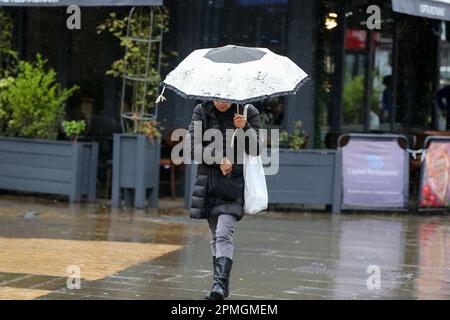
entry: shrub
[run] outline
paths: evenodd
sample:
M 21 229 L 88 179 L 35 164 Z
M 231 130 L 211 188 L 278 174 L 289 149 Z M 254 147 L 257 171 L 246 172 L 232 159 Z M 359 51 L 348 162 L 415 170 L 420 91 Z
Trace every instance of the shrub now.
M 294 127 L 291 133 L 289 133 L 285 130 L 281 130 L 279 138 L 281 147 L 282 146 L 293 150 L 299 150 L 303 147 L 304 147 L 306 140 L 306 133 L 302 128 L 302 122 L 299 120 L 294 123 Z
M 344 84 L 343 95 L 343 118 L 344 124 L 359 124 L 363 122 L 364 108 L 364 75 L 359 75 Z M 373 88 L 372 94 L 371 109 L 376 112 L 379 109 L 380 91 L 378 88 Z
M 78 121 L 74 120 L 75 121 L 65 121 L 62 123 L 65 134 L 70 137 L 73 142 L 76 142 L 79 134 L 84 131 L 86 127 L 86 123 L 83 119 Z
M 0 13 L 0 78 L 5 78 L 12 74 L 16 69 L 17 65 L 18 53 L 14 49 L 14 41 L 13 30 L 14 22 L 11 13 L 8 13 L 3 10 Z
M 6 135 L 7 124 L 10 117 L 10 109 L 8 105 L 7 96 L 8 89 L 11 84 L 13 83 L 14 79 L 15 78 L 10 77 L 6 77 L 8 78 L 0 79 L 0 134 L 2 135 Z
M 64 114 L 64 103 L 78 87 L 75 86 L 69 89 L 62 89 L 56 81 L 56 72 L 52 69 L 45 70 L 45 65 L 47 61 L 38 54 L 35 62 L 19 61 L 17 75 L 4 84 L 4 88 L 0 88 L 0 117 L 3 117 L 4 124 L 3 133 L 9 136 L 48 139 L 54 139 L 57 137 L 58 129 Z

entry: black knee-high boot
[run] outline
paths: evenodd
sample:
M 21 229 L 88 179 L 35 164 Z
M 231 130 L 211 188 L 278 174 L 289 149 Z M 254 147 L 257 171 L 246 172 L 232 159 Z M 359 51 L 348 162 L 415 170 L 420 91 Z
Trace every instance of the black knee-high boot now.
M 228 289 L 229 287 L 229 278 L 233 262 L 233 260 L 227 257 L 219 257 L 215 259 L 214 270 L 214 277 L 213 286 L 209 296 L 208 300 L 222 300 L 229 295 Z
M 225 298 L 227 298 L 230 294 L 230 279 L 228 278 L 226 283 L 225 286 Z M 213 281 L 216 276 L 216 258 L 217 257 L 213 256 L 213 268 L 214 272 Z M 210 293 L 212 292 L 208 292 L 205 296 L 206 301 L 211 299 Z
M 230 278 L 228 278 L 225 285 L 225 298 L 227 298 L 230 294 Z M 213 281 L 216 276 L 217 272 L 216 265 L 216 258 L 217 257 L 213 256 L 213 268 L 214 272 Z M 210 293 L 212 292 L 208 292 L 205 296 L 206 301 L 211 299 Z
M 227 279 L 225 289 L 225 294 L 224 296 L 225 298 L 229 296 L 229 279 Z M 217 257 L 213 256 L 213 267 L 214 273 L 213 280 L 216 275 L 216 269 L 215 264 L 216 258 Z M 211 298 L 210 295 L 210 293 L 207 293 L 204 298 L 208 300 Z

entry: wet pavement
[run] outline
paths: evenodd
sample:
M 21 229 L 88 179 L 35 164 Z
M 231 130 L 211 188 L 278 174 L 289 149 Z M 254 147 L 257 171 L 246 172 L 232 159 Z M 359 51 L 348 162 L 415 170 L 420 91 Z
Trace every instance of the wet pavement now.
M 191 220 L 177 201 L 161 200 L 161 210 L 111 209 L 106 203 L 86 204 L 70 204 L 65 201 L 49 201 L 42 197 L 0 195 L 0 299 L 201 299 L 210 287 L 212 274 L 206 221 Z M 231 280 L 231 299 L 450 299 L 450 215 L 418 215 L 386 213 L 349 213 L 338 215 L 328 213 L 303 211 L 299 212 L 268 212 L 258 216 L 246 216 L 237 226 L 235 238 L 235 254 Z M 80 270 L 80 289 L 69 289 L 66 283 L 74 284 L 74 270 Z

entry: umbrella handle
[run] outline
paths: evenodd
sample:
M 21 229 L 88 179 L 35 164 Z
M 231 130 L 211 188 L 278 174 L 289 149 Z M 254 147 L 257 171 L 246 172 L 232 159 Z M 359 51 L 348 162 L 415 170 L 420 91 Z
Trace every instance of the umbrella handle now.
M 237 112 L 239 115 L 239 104 L 237 104 Z
M 236 134 L 239 129 L 235 129 L 233 132 L 231 140 L 231 146 L 233 149 L 234 145 L 234 139 Z M 247 113 L 248 105 L 245 105 L 244 108 L 244 117 L 247 118 Z M 237 106 L 239 108 L 239 107 L 238 103 Z M 239 109 L 238 109 L 238 113 L 239 111 Z
M 163 94 L 164 94 L 164 93 L 166 86 L 164 86 L 161 93 L 157 98 L 155 102 L 157 104 L 161 102 L 167 101 L 166 100 L 166 99 Z

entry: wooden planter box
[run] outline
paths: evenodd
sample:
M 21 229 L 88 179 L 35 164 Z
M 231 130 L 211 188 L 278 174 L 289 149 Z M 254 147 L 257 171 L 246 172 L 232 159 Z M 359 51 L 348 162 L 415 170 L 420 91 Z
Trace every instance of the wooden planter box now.
M 340 213 L 340 159 L 336 150 L 297 150 L 279 149 L 279 172 L 275 175 L 267 175 L 266 180 L 270 204 L 304 204 L 327 205 L 332 206 L 333 213 Z
M 132 199 L 134 196 L 134 207 L 139 208 L 143 208 L 147 207 L 146 200 L 148 196 L 148 204 L 150 208 L 158 208 L 159 184 L 160 142 L 156 139 L 149 141 L 148 137 L 144 135 L 134 134 L 114 134 L 113 151 L 112 207 L 121 207 L 123 199 L 126 207 L 132 207 Z
M 98 153 L 98 143 L 79 142 L 75 143 L 67 141 L 37 140 L 24 138 L 16 138 L 0 137 L 0 188 L 2 189 L 63 195 L 68 195 L 71 202 L 78 202 L 84 197 L 88 201 L 96 201 L 96 188 Z

